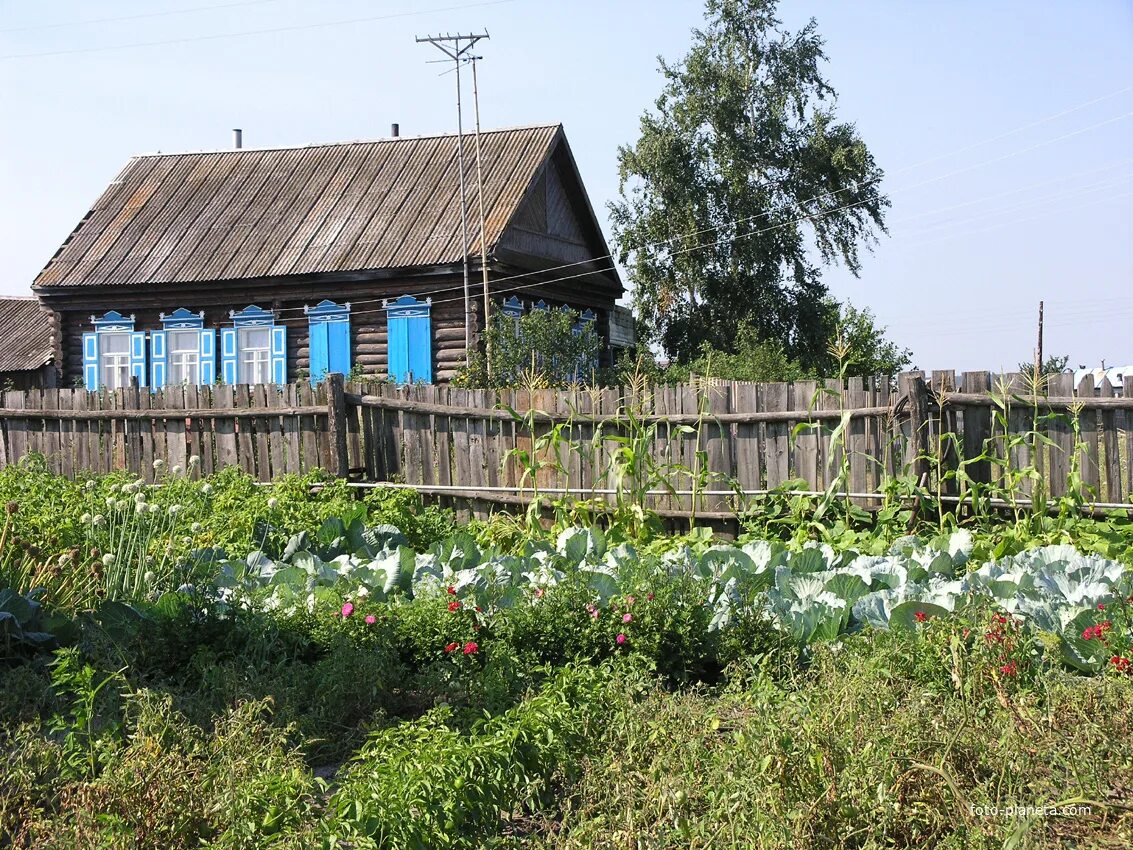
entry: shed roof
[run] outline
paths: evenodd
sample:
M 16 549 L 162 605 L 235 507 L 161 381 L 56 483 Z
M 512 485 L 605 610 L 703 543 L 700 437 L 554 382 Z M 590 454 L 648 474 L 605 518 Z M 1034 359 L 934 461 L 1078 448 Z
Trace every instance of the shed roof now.
M 52 361 L 53 357 L 53 341 L 48 315 L 34 298 L 26 297 L 0 297 L 0 372 L 23 371 L 35 370 Z
M 105 191 L 35 281 L 34 288 L 219 281 L 446 265 L 462 263 L 456 135 L 446 135 L 278 148 L 135 156 Z M 487 131 L 481 134 L 486 230 L 489 251 L 494 248 L 544 162 L 565 139 L 560 124 Z M 468 251 L 479 254 L 479 223 L 472 138 L 465 136 L 465 170 L 469 216 Z

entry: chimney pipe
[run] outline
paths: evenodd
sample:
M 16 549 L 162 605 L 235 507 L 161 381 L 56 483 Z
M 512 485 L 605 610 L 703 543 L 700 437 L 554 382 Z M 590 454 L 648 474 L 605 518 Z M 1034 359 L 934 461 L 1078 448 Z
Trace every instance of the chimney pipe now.
M 235 149 L 242 149 L 242 129 L 237 128 L 233 130 L 233 140 Z
M 394 122 L 391 126 L 391 137 L 399 137 L 399 124 Z

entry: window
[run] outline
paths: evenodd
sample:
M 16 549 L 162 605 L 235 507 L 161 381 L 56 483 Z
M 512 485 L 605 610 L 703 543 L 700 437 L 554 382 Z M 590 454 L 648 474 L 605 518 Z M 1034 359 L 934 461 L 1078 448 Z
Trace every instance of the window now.
M 239 361 L 239 383 L 253 384 L 268 383 L 270 378 L 270 329 L 266 327 L 247 327 L 238 329 Z
M 246 384 L 287 383 L 287 327 L 275 324 L 274 312 L 252 305 L 241 311 L 230 313 L 234 327 L 221 329 L 221 348 L 222 374 L 225 382 L 231 384 Z
M 126 332 L 105 332 L 98 335 L 99 365 L 99 387 L 111 390 L 121 389 L 129 386 L 130 366 L 130 334 Z
M 132 380 L 136 380 L 139 387 L 147 387 L 146 338 L 145 332 L 134 332 L 134 316 L 127 317 L 112 309 L 101 317 L 90 316 L 95 330 L 82 334 L 83 383 L 88 392 L 101 389 L 116 390 L 129 387 Z
M 319 383 L 327 373 L 348 374 L 351 370 L 350 343 L 350 304 L 339 305 L 329 300 L 323 300 L 314 308 L 304 306 L 304 310 L 308 317 L 310 379 L 312 383 Z
M 395 302 L 383 302 L 387 312 L 387 370 L 390 378 L 399 383 L 432 383 L 431 298 L 421 302 L 409 295 L 398 298 Z
M 151 364 L 151 387 L 158 388 L 168 385 L 174 386 L 203 384 L 212 385 L 216 379 L 215 330 L 203 328 L 204 311 L 194 313 L 182 307 L 169 314 L 162 313 L 160 317 L 163 324 L 163 331 L 155 331 L 150 334 Z
M 167 333 L 169 357 L 169 381 L 170 385 L 197 384 L 199 376 L 200 352 L 200 334 L 194 330 L 174 330 Z

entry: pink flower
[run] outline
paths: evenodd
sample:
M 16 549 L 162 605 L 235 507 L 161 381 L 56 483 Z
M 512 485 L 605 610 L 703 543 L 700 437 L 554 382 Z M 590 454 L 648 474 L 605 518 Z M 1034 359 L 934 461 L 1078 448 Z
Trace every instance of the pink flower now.
M 587 604 L 586 609 L 592 618 L 597 619 L 599 616 L 599 609 L 592 604 Z
M 453 642 L 445 645 L 445 652 L 450 653 L 454 651 L 458 648 L 459 644 Z
M 544 597 L 545 591 L 543 588 L 536 588 L 534 592 L 534 597 L 540 599 Z
M 916 622 L 921 623 L 925 623 L 928 619 L 928 615 L 921 611 L 917 611 L 914 615 Z
M 631 613 L 624 614 L 622 619 L 623 623 L 629 623 L 633 621 L 633 617 Z
M 347 618 L 352 615 L 354 611 L 354 607 L 352 603 L 348 602 L 342 605 L 341 612 L 341 617 Z
M 477 652 L 479 648 L 477 642 L 470 641 L 464 645 L 463 650 L 463 654 L 468 655 L 473 654 Z
M 368 625 L 372 625 L 376 623 L 376 618 L 373 614 L 365 616 L 365 623 Z
M 1098 603 L 1097 608 L 1098 611 L 1104 611 L 1106 606 L 1102 603 Z
M 448 604 L 448 608 L 449 612 L 455 612 L 461 608 L 461 602 L 453 600 Z
M 619 633 L 615 639 L 617 644 L 620 645 L 624 644 L 626 641 L 626 635 L 623 633 Z
M 652 592 L 648 592 L 646 596 L 647 601 L 653 601 L 654 597 L 654 595 Z
M 626 597 L 626 602 L 627 606 L 632 607 L 635 602 L 635 597 L 631 595 Z

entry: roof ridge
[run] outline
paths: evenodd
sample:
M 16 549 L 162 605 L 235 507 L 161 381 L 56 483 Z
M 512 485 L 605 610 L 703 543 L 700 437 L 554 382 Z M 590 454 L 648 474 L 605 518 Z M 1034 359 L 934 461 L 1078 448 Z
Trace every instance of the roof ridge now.
M 407 141 L 420 141 L 444 138 L 455 138 L 458 134 L 450 132 L 410 136 L 382 137 L 366 139 L 343 140 L 330 142 L 316 142 L 294 145 L 273 145 L 258 147 L 250 147 L 159 152 L 145 152 L 131 155 L 130 160 L 160 157 L 192 156 L 212 154 L 225 154 L 249 152 L 262 152 L 311 149 L 366 144 L 393 143 Z M 529 130 L 543 130 L 563 127 L 561 121 L 547 123 L 498 127 L 480 130 L 481 135 Z M 475 133 L 465 132 L 464 137 L 472 137 Z

